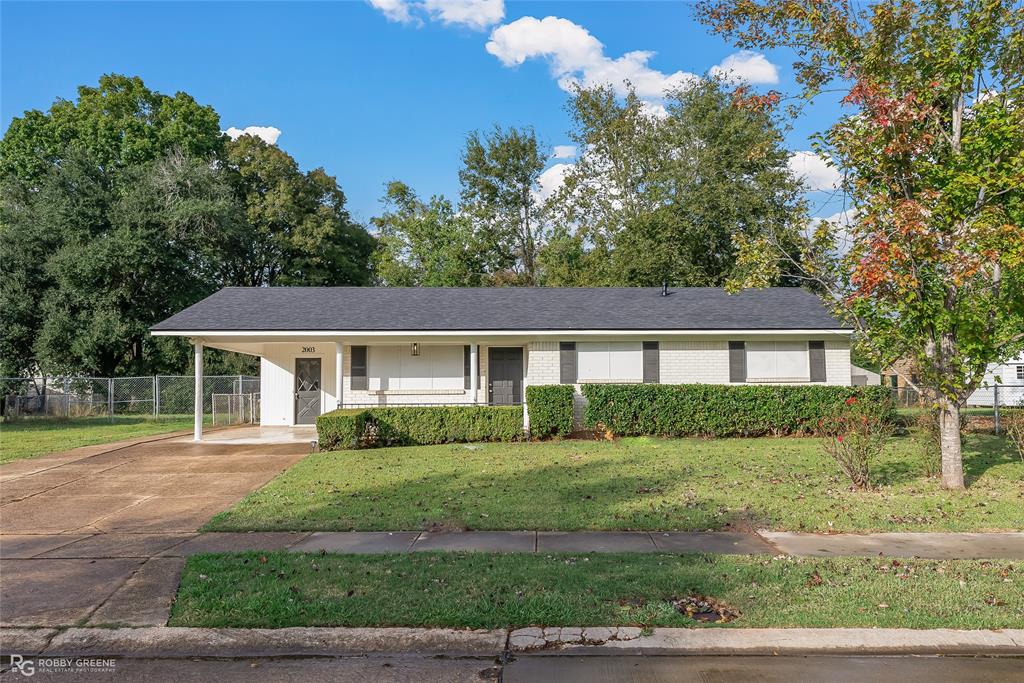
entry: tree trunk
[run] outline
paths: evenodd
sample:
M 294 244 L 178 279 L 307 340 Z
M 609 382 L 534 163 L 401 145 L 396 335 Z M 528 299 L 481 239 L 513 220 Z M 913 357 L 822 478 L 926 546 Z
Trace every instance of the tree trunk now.
M 960 404 L 944 396 L 939 398 L 939 416 L 942 480 L 942 487 L 948 489 L 965 489 L 964 480 L 961 447 L 960 416 Z

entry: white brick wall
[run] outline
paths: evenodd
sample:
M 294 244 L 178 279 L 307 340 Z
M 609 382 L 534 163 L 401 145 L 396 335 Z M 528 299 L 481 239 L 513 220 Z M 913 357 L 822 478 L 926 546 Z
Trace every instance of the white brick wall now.
M 528 356 L 527 361 L 527 385 L 547 385 L 560 383 L 560 359 L 559 342 L 541 341 L 529 343 L 527 349 Z
M 826 385 L 850 386 L 852 373 L 850 355 L 850 343 L 846 340 L 840 341 L 825 341 Z
M 660 382 L 667 384 L 701 383 L 712 384 L 725 384 L 729 382 L 728 341 L 710 340 L 708 341 L 661 341 L 659 358 L 660 366 Z

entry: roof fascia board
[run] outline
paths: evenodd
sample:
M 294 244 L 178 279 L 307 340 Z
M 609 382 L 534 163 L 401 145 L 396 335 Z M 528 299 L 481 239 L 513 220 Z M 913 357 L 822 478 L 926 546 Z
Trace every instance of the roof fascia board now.
M 721 336 L 743 335 L 747 336 L 793 334 L 803 335 L 826 334 L 849 336 L 855 331 L 850 328 L 827 328 L 823 329 L 803 328 L 776 328 L 772 329 L 659 329 L 547 330 L 354 330 L 152 330 L 152 336 L 178 336 L 210 338 L 219 336 L 232 337 L 316 337 L 331 338 L 341 336 L 405 337 L 412 336 L 425 337 L 474 336 L 478 335 L 497 336 L 537 336 L 552 337 L 626 335 L 631 336 L 673 335 L 692 336 L 700 335 Z

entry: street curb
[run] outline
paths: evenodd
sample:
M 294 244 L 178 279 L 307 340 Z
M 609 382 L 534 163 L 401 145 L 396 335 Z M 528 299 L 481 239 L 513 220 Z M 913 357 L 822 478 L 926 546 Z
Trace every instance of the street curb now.
M 511 632 L 509 640 L 511 651 L 541 654 L 595 654 L 784 655 L 821 655 L 844 654 L 873 655 L 939 654 L 1024 655 L 1024 629 L 1008 630 L 965 630 L 943 629 L 924 630 L 879 628 L 794 628 L 788 629 L 656 628 L 646 633 L 637 628 L 569 628 L 520 628 Z
M 304 627 L 273 629 L 227 629 L 159 627 L 109 629 L 95 628 L 71 628 L 53 638 L 43 652 L 48 655 L 94 655 L 130 657 L 171 657 L 178 656 L 223 657 L 319 655 L 401 652 L 406 653 L 443 653 L 458 656 L 497 656 L 504 650 L 507 639 L 507 630 L 465 630 L 409 628 L 328 628 Z
M 13 654 L 37 654 L 42 652 L 58 630 L 51 628 L 0 628 L 0 655 Z
M 647 632 L 635 627 L 562 627 L 478 630 L 415 628 L 324 628 L 230 629 L 149 627 L 145 628 L 73 628 L 55 634 L 52 629 L 0 629 L 0 652 L 69 656 L 108 656 L 134 658 L 167 657 L 235 657 L 407 653 L 497 657 L 504 652 L 544 655 L 886 655 L 997 655 L 1024 656 L 1024 629 L 1003 630 L 837 629 L 796 628 L 788 629 L 657 628 Z

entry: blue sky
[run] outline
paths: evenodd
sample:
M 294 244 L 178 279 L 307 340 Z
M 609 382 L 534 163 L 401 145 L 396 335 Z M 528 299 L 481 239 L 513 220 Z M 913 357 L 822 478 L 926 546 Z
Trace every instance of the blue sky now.
M 533 125 L 543 141 L 553 146 L 568 143 L 565 80 L 599 81 L 627 76 L 648 90 L 652 107 L 657 107 L 659 86 L 728 62 L 758 88 L 795 92 L 790 55 L 781 50 L 742 54 L 693 20 L 689 4 L 681 2 L 503 2 L 495 0 L 375 0 L 371 2 L 129 2 L 113 3 L 3 2 L 0 6 L 0 120 L 3 130 L 27 109 L 47 109 L 56 97 L 74 99 L 78 84 L 95 84 L 102 73 L 140 75 L 150 88 L 169 94 L 182 89 L 220 112 L 222 127 L 270 126 L 281 131 L 277 142 L 306 169 L 322 166 L 339 180 L 354 216 L 363 222 L 379 212 L 384 182 L 401 178 L 424 196 L 440 192 L 456 198 L 459 155 L 466 132 L 501 125 Z M 812 107 L 786 137 L 791 151 L 809 150 L 808 135 L 827 127 L 840 113 L 831 100 Z M 830 190 L 809 193 L 816 215 L 838 213 L 841 201 Z M 810 159 L 808 182 L 828 185 L 829 174 Z M 570 159 L 552 159 L 552 165 L 571 163 Z

